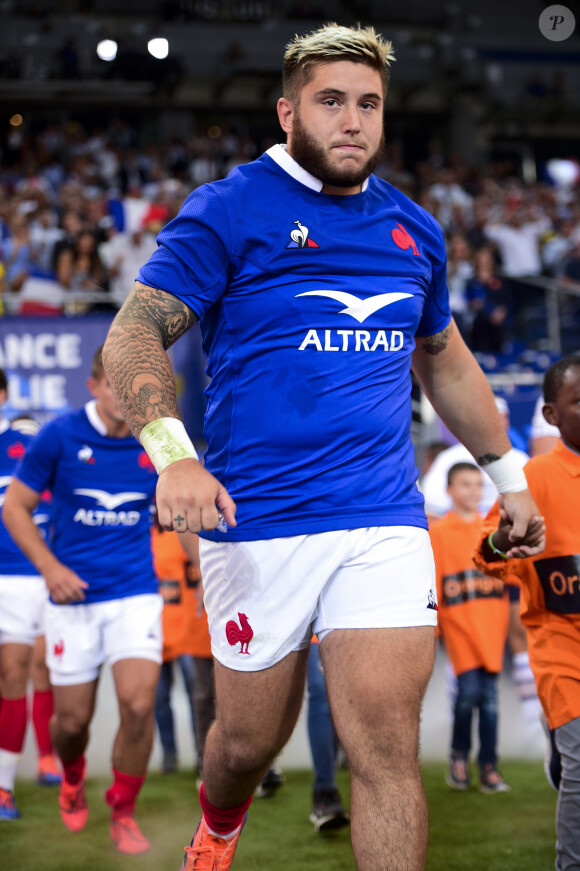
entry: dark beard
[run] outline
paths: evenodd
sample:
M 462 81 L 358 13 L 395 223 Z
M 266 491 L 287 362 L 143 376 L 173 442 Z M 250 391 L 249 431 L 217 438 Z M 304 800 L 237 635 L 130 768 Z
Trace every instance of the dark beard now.
M 363 167 L 348 169 L 340 169 L 333 166 L 324 150 L 317 143 L 301 123 L 300 116 L 296 114 L 293 121 L 291 143 L 291 156 L 302 168 L 326 185 L 347 188 L 361 185 L 373 171 L 379 163 L 384 149 L 384 132 L 378 147 L 369 157 Z

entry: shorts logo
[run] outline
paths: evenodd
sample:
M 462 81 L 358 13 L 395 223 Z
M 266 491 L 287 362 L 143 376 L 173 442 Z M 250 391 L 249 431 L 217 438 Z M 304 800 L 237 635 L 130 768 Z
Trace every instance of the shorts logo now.
M 309 228 L 301 224 L 299 220 L 293 222 L 297 225 L 297 229 L 291 230 L 290 234 L 291 242 L 286 247 L 287 249 L 292 248 L 319 248 L 320 246 L 313 240 L 309 238 Z
M 226 623 L 225 632 L 228 643 L 232 646 L 240 642 L 241 646 L 239 654 L 249 654 L 248 646 L 254 634 L 252 629 L 245 614 L 238 612 L 238 617 L 240 621 L 240 627 L 235 620 L 230 620 Z
M 406 251 L 411 246 L 414 256 L 420 256 L 420 253 L 413 239 L 405 228 L 399 223 L 397 223 L 397 228 L 393 229 L 391 233 L 393 240 L 398 247 Z
M 429 590 L 427 608 L 433 610 L 438 611 L 438 604 L 433 590 Z
M 55 643 L 53 652 L 55 657 L 60 657 L 63 655 L 64 651 L 64 643 L 62 639 L 61 639 L 56 643 Z

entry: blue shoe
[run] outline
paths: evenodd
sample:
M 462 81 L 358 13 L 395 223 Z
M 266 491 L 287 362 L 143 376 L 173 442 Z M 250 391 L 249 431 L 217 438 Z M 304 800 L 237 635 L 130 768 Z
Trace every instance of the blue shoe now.
M 13 792 L 0 788 L 0 821 L 8 821 L 18 819 L 21 815 L 14 802 L 14 797 Z

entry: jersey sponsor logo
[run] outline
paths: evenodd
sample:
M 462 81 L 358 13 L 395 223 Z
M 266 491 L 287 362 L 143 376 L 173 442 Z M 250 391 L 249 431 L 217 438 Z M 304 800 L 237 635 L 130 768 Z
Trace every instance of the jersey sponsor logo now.
M 293 222 L 298 227 L 290 231 L 291 240 L 286 247 L 287 249 L 294 248 L 319 248 L 320 246 L 313 240 L 309 238 L 309 228 L 305 226 L 298 220 Z
M 478 599 L 502 599 L 504 594 L 504 584 L 502 580 L 484 574 L 476 569 L 467 569 L 467 570 L 447 575 L 443 579 L 443 599 L 446 606 L 458 605 Z
M 411 248 L 414 256 L 421 256 L 414 240 L 403 225 L 397 222 L 397 226 L 391 232 L 392 239 L 398 247 L 404 250 Z
M 78 460 L 84 463 L 89 464 L 95 464 L 96 461 L 93 455 L 93 451 L 91 447 L 87 445 L 83 445 L 79 450 L 77 454 Z
M 130 502 L 147 498 L 147 494 L 140 492 L 124 492 L 112 494 L 106 491 L 102 490 L 87 488 L 80 488 L 73 491 L 77 495 L 81 495 L 90 497 L 95 499 L 98 505 L 102 505 L 105 509 L 112 511 L 121 505 Z
M 543 588 L 546 608 L 551 611 L 564 614 L 580 614 L 580 554 L 575 554 L 535 560 L 534 567 Z
M 346 306 L 338 312 L 348 315 L 362 324 L 366 319 L 376 312 L 403 299 L 412 298 L 412 293 L 390 292 L 376 295 L 362 299 L 348 292 L 331 290 L 314 290 L 298 294 L 296 298 L 306 296 L 317 296 L 329 298 L 337 301 Z
M 75 495 L 86 496 L 96 500 L 97 505 L 103 506 L 104 510 L 96 509 L 79 508 L 74 515 L 73 522 L 92 527 L 103 526 L 134 526 L 138 524 L 141 516 L 140 512 L 136 510 L 122 511 L 115 510 L 126 503 L 147 498 L 147 494 L 139 492 L 125 492 L 112 494 L 102 490 L 87 488 L 80 488 L 73 491 Z
M 240 642 L 240 647 L 239 654 L 245 654 L 250 655 L 248 647 L 250 642 L 253 637 L 254 633 L 245 614 L 238 612 L 238 617 L 240 621 L 240 625 L 234 620 L 230 620 L 226 623 L 225 632 L 228 643 L 233 646 Z
M 360 330 L 332 330 L 328 329 L 324 330 L 309 329 L 299 348 L 300 351 L 312 348 L 318 351 L 364 351 L 398 351 L 403 347 L 404 339 L 403 332 L 396 330 L 380 330 L 376 331 Z
M 22 442 L 16 442 L 7 447 L 7 455 L 10 459 L 14 459 L 19 460 L 24 456 L 25 452 L 25 448 Z

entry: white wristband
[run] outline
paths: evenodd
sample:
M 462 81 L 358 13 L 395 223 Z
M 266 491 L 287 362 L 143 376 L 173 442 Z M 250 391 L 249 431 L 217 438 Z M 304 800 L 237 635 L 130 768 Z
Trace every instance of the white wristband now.
M 166 417 L 152 421 L 144 426 L 140 434 L 139 439 L 150 458 L 158 474 L 171 464 L 179 460 L 187 458 L 198 459 L 198 456 L 181 420 L 171 417 Z
M 493 482 L 500 494 L 511 492 L 519 492 L 528 488 L 528 484 L 523 469 L 522 464 L 513 448 L 498 459 L 481 467 L 486 472 Z

